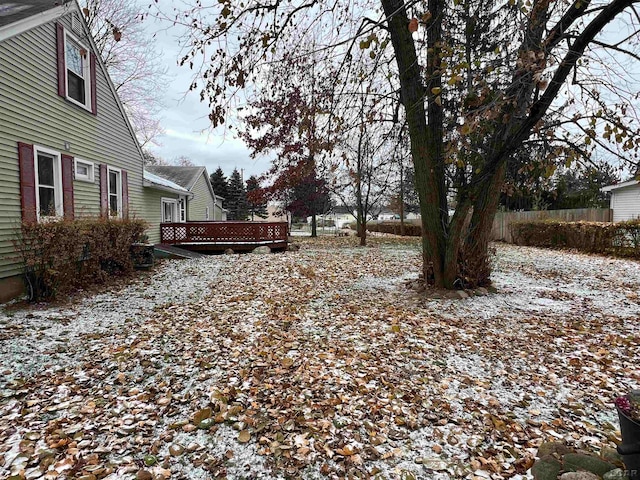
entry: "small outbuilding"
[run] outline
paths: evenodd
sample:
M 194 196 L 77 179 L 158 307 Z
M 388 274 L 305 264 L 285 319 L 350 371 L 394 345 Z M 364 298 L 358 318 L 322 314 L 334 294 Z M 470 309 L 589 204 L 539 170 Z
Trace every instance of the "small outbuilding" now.
M 610 192 L 611 196 L 610 201 L 610 208 L 613 212 L 612 219 L 615 222 L 625 221 L 629 220 L 640 219 L 640 182 L 637 180 L 631 180 L 614 185 L 606 186 L 600 190 L 604 192 Z

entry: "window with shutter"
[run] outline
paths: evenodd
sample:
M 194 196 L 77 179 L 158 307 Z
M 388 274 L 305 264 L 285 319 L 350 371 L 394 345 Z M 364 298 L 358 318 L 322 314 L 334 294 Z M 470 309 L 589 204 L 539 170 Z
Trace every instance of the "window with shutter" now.
M 20 142 L 18 142 L 19 174 L 20 172 L 20 186 L 22 221 L 26 223 L 37 222 L 37 212 L 35 186 L 34 154 L 33 145 Z
M 113 167 L 106 164 L 101 164 L 99 169 L 100 173 L 100 195 L 101 215 L 122 218 L 127 218 L 129 213 L 128 175 L 126 170 Z
M 73 173 L 73 157 L 45 147 L 18 142 L 18 149 L 20 176 L 22 216 L 24 222 L 39 221 L 57 219 L 62 217 L 73 218 L 74 214 Z
M 39 220 L 62 217 L 64 213 L 63 202 L 61 157 L 59 153 L 42 147 L 34 146 L 36 193 L 36 209 Z
M 96 114 L 96 89 L 95 66 L 95 57 L 84 44 L 61 24 L 57 24 L 58 86 L 58 93 L 69 101 L 82 107 Z

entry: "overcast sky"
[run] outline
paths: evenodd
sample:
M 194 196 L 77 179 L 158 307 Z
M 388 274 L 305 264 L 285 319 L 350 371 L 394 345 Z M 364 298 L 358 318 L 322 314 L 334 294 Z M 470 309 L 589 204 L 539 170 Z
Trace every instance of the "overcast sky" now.
M 249 151 L 241 140 L 234 138 L 233 131 L 218 129 L 212 132 L 208 117 L 209 111 L 206 103 L 200 103 L 198 90 L 186 93 L 192 80 L 192 71 L 186 66 L 181 67 L 176 64 L 181 52 L 179 40 L 181 31 L 179 27 L 171 27 L 157 20 L 148 17 L 144 22 L 150 38 L 155 34 L 153 41 L 158 51 L 162 52 L 162 59 L 168 71 L 169 77 L 164 94 L 164 108 L 161 114 L 161 123 L 166 133 L 158 138 L 161 145 L 157 146 L 152 145 L 148 148 L 155 155 L 170 161 L 181 156 L 187 156 L 195 165 L 204 165 L 210 174 L 220 166 L 228 177 L 234 168 L 243 169 L 245 180 L 251 175 L 258 175 L 268 170 L 270 163 L 266 158 L 255 160 L 250 158 Z

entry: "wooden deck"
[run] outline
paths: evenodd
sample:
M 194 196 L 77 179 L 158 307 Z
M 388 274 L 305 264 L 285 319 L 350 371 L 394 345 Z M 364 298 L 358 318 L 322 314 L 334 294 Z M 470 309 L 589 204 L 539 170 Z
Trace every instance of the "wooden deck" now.
M 166 223 L 160 224 L 161 244 L 179 246 L 186 249 L 197 251 L 223 251 L 229 248 L 236 250 L 251 250 L 259 246 L 268 246 L 273 249 L 286 249 L 288 239 L 288 224 L 284 222 L 253 222 L 231 221 L 209 221 L 207 222 Z

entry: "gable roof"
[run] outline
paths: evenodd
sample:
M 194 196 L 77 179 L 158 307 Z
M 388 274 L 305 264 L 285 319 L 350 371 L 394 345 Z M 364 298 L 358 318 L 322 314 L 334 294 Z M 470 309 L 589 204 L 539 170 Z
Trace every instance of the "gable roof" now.
M 147 187 L 158 189 L 189 196 L 193 196 L 188 190 L 181 186 L 171 181 L 156 175 L 146 170 L 144 172 L 144 186 Z
M 190 191 L 193 187 L 205 169 L 203 166 L 180 166 L 150 165 L 146 165 L 146 170 L 152 173 L 175 183 Z
M 144 168 L 154 174 L 177 184 L 191 192 L 196 183 L 199 179 L 201 175 L 204 175 L 208 188 L 214 201 L 219 198 L 223 198 L 216 195 L 210 182 L 209 174 L 204 166 L 191 166 L 159 165 L 149 165 Z
M 122 117 L 131 135 L 140 157 L 141 169 L 143 169 L 144 155 L 134 130 L 111 78 L 99 52 L 92 34 L 87 24 L 79 5 L 78 0 L 26 0 L 31 7 L 19 10 L 18 7 L 24 6 L 24 2 L 16 0 L 0 0 L 0 42 L 29 30 L 53 21 L 70 13 L 76 13 L 88 40 L 92 51 L 96 56 L 96 62 L 105 77 L 110 90 L 115 100 Z
M 615 190 L 632 186 L 636 185 L 640 183 L 638 180 L 630 180 L 618 184 L 606 186 L 600 189 L 603 192 L 609 192 Z

